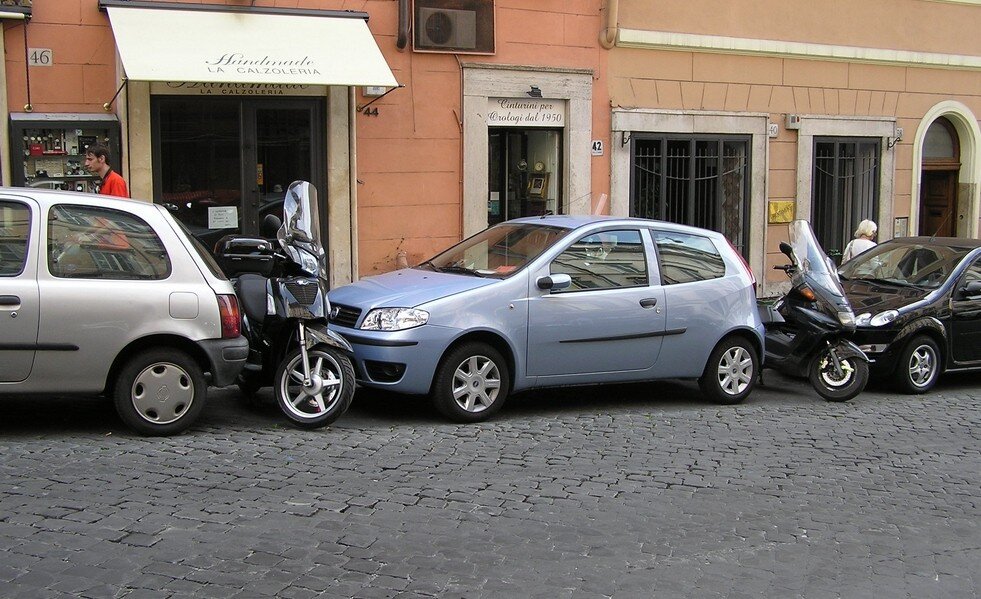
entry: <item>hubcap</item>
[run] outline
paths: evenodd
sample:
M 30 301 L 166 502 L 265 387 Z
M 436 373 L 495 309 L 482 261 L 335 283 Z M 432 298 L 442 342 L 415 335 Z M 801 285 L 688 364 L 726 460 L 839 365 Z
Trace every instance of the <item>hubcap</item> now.
M 733 347 L 723 354 L 718 366 L 717 375 L 720 388 L 728 395 L 737 395 L 743 392 L 751 382 L 753 374 L 753 362 L 751 354 L 742 347 Z
M 827 386 L 835 388 L 844 386 L 850 383 L 855 369 L 852 363 L 848 358 L 838 360 L 841 366 L 841 373 L 835 371 L 833 362 L 828 355 L 824 355 L 819 365 L 821 379 Z
M 191 378 L 185 370 L 176 364 L 168 363 L 157 363 L 149 366 L 139 373 L 132 386 L 131 393 L 133 405 L 139 415 L 148 422 L 163 425 L 175 422 L 187 411 L 193 401 L 194 389 Z
M 280 382 L 282 395 L 286 400 L 286 408 L 298 418 L 310 418 L 317 417 L 333 408 L 340 396 L 342 383 L 340 366 L 330 354 L 318 351 L 309 352 L 311 371 L 309 385 L 304 385 L 302 354 L 298 354 L 290 361 L 286 368 L 288 375 Z
M 490 407 L 498 397 L 501 385 L 500 373 L 495 363 L 485 356 L 471 356 L 460 364 L 454 373 L 453 380 L 453 397 L 459 407 L 468 413 L 478 413 Z
M 936 357 L 931 347 L 927 345 L 921 345 L 912 352 L 908 366 L 909 376 L 911 382 L 918 387 L 922 387 L 928 384 L 933 377 L 936 367 Z

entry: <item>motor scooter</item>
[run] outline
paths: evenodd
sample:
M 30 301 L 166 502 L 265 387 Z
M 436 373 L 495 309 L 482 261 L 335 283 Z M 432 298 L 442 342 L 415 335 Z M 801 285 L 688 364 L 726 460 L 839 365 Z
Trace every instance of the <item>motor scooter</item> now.
M 773 305 L 762 302 L 757 303 L 761 319 L 765 327 L 765 354 L 763 368 L 771 368 L 792 376 L 807 377 L 817 393 L 827 400 L 840 402 L 850 400 L 864 390 L 869 378 L 869 360 L 862 350 L 846 337 L 856 329 L 854 313 L 842 289 L 834 265 L 818 244 L 808 221 L 798 219 L 790 224 L 790 243 L 781 242 L 780 249 L 792 263 L 773 267 L 785 272 L 791 280 L 791 289 Z
M 326 254 L 321 242 L 317 193 L 314 186 L 304 181 L 296 181 L 289 186 L 284 199 L 284 220 L 268 214 L 261 225 L 261 237 L 225 236 L 216 243 L 215 255 L 226 275 L 230 277 L 242 308 L 242 333 L 249 341 L 249 357 L 237 384 L 247 398 L 252 399 L 260 388 L 273 385 L 278 405 L 287 418 L 301 428 L 318 428 L 335 422 L 350 406 L 356 386 L 352 361 L 353 349 L 347 341 L 328 327 L 329 302 L 327 298 Z

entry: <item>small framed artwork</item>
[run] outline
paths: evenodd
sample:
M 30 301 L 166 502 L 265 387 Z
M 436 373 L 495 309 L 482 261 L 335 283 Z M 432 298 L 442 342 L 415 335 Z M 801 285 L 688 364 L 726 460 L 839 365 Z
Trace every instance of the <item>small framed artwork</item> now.
M 909 235 L 908 230 L 909 217 L 896 217 L 894 220 L 894 229 L 893 238 L 905 237 Z
M 529 175 L 528 190 L 529 197 L 540 198 L 544 198 L 546 194 L 548 185 L 548 173 L 534 173 Z

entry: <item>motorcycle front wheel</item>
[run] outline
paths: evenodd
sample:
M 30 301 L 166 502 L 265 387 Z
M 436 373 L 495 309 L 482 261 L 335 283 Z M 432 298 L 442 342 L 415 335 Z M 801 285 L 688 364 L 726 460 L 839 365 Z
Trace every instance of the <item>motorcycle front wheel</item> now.
M 351 404 L 355 389 L 355 377 L 353 365 L 346 355 L 326 345 L 319 345 L 307 350 L 311 374 L 308 384 L 304 385 L 303 361 L 301 352 L 298 348 L 287 355 L 277 370 L 274 386 L 277 402 L 282 412 L 298 427 L 311 429 L 326 426 L 334 422 L 345 413 Z
M 819 395 L 828 401 L 843 402 L 852 399 L 864 390 L 869 378 L 869 366 L 865 361 L 852 357 L 839 357 L 841 372 L 837 372 L 830 354 L 831 348 L 824 349 L 812 360 L 809 370 L 809 380 Z

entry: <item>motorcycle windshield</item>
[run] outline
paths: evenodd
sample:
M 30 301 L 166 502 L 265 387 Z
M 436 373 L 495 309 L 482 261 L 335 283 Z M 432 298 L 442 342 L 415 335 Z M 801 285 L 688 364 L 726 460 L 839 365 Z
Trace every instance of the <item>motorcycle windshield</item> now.
M 823 287 L 826 292 L 846 303 L 844 292 L 833 263 L 823 250 L 817 241 L 809 222 L 805 220 L 794 220 L 790 225 L 790 244 L 793 250 L 798 267 L 811 283 Z
M 305 273 L 327 279 L 326 264 L 326 256 L 322 242 L 317 189 L 307 181 L 296 181 L 289 186 L 284 199 L 284 221 L 277 236 L 282 248 Z

